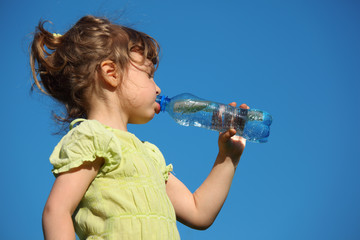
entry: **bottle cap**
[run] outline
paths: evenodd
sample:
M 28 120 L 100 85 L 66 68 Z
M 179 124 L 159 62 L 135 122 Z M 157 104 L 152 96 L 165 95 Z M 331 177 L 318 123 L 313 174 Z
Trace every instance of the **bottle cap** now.
M 160 96 L 159 94 L 156 98 L 156 102 L 159 103 L 160 107 L 160 112 L 164 111 L 165 103 L 164 105 L 166 97 L 164 96 Z

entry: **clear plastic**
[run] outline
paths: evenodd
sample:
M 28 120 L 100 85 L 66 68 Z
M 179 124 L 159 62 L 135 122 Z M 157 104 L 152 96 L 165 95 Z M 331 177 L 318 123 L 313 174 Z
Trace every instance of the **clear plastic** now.
M 193 126 L 200 127 L 221 132 L 227 131 L 228 129 L 233 128 L 237 130 L 237 135 L 241 136 L 251 142 L 260 143 L 267 142 L 270 132 L 270 126 L 272 122 L 272 118 L 269 113 L 255 109 L 242 109 L 223 104 L 205 100 L 188 93 L 184 93 L 171 98 L 162 96 L 158 96 L 156 100 L 160 105 L 160 111 L 166 111 L 178 124 L 185 126 Z

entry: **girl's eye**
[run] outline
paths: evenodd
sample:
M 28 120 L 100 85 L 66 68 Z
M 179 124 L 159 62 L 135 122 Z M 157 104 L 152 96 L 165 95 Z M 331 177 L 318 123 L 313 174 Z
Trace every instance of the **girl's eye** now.
M 149 78 L 154 78 L 154 72 L 152 70 L 151 72 L 147 72 Z

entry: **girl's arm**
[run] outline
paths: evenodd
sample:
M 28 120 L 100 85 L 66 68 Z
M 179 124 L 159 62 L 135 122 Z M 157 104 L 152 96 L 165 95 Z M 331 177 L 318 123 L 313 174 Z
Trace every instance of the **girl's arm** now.
M 212 224 L 220 210 L 228 194 L 236 168 L 246 144 L 245 139 L 235 136 L 236 130 L 232 129 L 228 131 L 220 134 L 218 144 L 219 142 L 219 152 L 214 165 L 209 175 L 199 188 L 192 194 L 183 183 L 170 173 L 166 188 L 167 193 L 174 207 L 176 214 L 178 220 L 188 226 L 197 229 L 206 229 Z M 244 103 L 241 108 L 248 108 Z M 231 103 L 230 106 L 236 106 L 236 103 Z
M 44 235 L 45 239 L 49 240 L 54 239 L 75 239 L 75 233 L 72 220 L 72 215 L 87 189 L 89 185 L 95 177 L 103 163 L 103 159 L 99 158 L 92 162 L 85 162 L 83 165 L 68 172 L 60 174 L 56 179 L 54 183 L 44 209 L 42 218 Z

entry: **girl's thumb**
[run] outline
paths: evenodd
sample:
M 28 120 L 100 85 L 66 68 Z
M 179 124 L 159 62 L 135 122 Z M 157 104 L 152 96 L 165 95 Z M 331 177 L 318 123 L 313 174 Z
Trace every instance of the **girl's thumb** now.
M 232 136 L 234 136 L 236 134 L 236 130 L 234 129 L 229 129 L 229 130 L 220 134 L 220 141 L 224 143 L 228 142 Z

